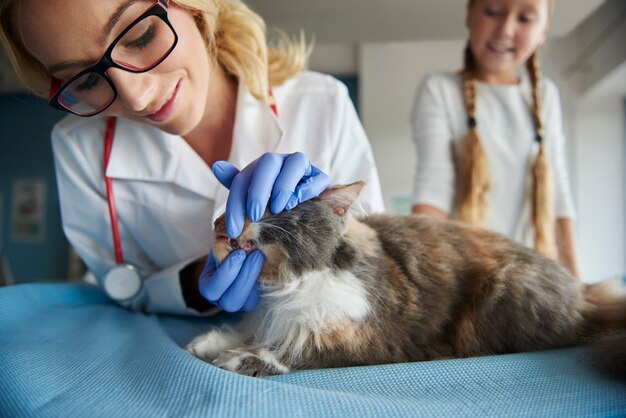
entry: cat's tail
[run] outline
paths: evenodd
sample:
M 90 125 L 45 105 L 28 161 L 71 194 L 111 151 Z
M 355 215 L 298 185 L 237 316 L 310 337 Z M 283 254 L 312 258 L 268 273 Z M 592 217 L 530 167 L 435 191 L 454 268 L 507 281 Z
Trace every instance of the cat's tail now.
M 585 306 L 583 313 L 585 320 L 585 333 L 586 339 L 591 345 L 591 349 L 587 355 L 589 362 L 602 371 L 622 379 L 626 379 L 626 286 L 620 278 L 586 286 L 584 290 Z

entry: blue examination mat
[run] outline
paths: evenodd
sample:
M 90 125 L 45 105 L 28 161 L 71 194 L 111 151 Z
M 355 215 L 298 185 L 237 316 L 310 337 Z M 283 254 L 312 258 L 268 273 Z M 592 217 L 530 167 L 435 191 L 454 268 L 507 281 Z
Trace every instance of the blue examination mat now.
M 281 417 L 429 417 L 472 416 L 477 417 L 600 416 L 609 417 L 626 416 L 626 384 L 598 374 L 581 360 L 585 348 L 414 363 L 306 371 L 262 379 L 241 376 L 217 368 L 191 356 L 182 348 L 193 337 L 214 325 L 234 318 L 225 314 L 203 319 L 138 314 L 118 307 L 96 288 L 83 284 L 36 284 L 0 287 L 0 417 Z

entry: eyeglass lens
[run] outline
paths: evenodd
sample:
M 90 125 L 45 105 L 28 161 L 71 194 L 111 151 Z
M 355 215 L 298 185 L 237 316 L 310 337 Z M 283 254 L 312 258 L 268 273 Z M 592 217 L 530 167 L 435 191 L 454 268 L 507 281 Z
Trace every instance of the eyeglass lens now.
M 175 42 L 175 35 L 169 25 L 157 16 L 152 15 L 138 22 L 116 42 L 111 52 L 111 57 L 114 63 L 123 68 L 135 72 L 147 71 L 162 61 L 170 52 Z M 81 115 L 86 115 L 96 113 L 110 105 L 115 98 L 115 92 L 110 82 L 101 75 L 95 72 L 89 72 L 75 80 L 66 87 L 59 98 L 59 102 L 65 107 L 72 111 Z

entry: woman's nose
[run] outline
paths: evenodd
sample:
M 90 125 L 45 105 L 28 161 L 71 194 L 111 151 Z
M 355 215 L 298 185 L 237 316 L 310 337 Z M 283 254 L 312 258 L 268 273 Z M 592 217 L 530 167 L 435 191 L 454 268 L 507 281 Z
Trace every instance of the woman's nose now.
M 112 68 L 107 71 L 107 74 L 114 84 L 117 91 L 117 98 L 121 101 L 125 108 L 133 112 L 141 112 L 145 110 L 151 102 L 156 86 L 155 78 L 151 75 L 147 73 L 133 73 L 116 68 Z

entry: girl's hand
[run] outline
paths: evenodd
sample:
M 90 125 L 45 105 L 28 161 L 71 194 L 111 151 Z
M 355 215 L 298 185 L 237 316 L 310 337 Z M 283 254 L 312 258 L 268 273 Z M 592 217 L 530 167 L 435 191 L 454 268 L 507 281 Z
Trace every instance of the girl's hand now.
M 302 153 L 297 152 L 292 154 L 267 153 L 251 163 L 241 171 L 226 161 L 218 161 L 213 166 L 213 172 L 222 185 L 230 189 L 226 209 L 226 228 L 228 235 L 232 238 L 237 238 L 242 232 L 246 213 L 252 222 L 258 221 L 264 214 L 268 204 L 272 213 L 276 214 L 285 209 L 290 210 L 298 204 L 317 196 L 328 187 L 330 181 L 328 176 L 310 163 L 309 159 Z

